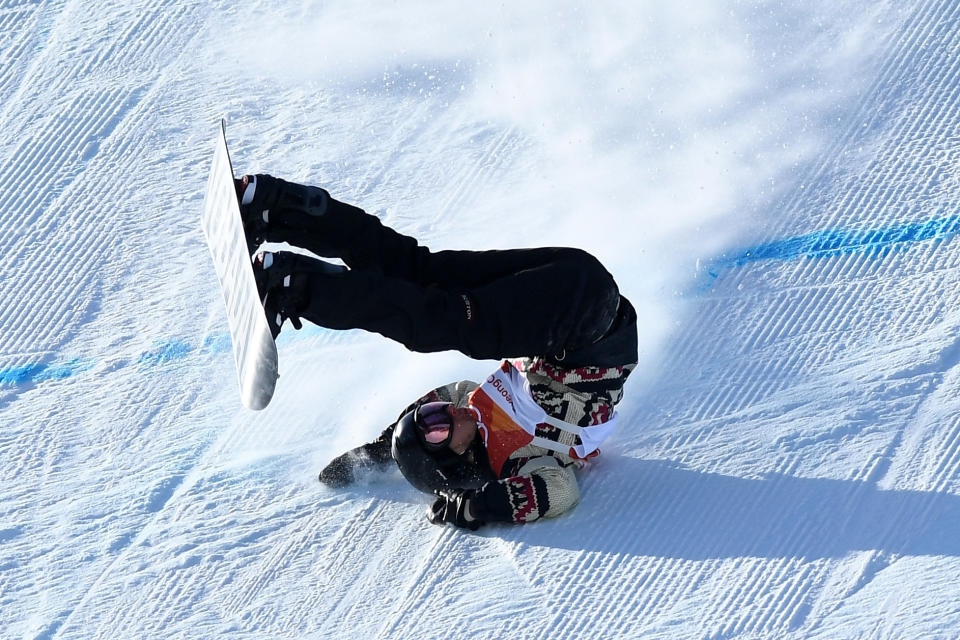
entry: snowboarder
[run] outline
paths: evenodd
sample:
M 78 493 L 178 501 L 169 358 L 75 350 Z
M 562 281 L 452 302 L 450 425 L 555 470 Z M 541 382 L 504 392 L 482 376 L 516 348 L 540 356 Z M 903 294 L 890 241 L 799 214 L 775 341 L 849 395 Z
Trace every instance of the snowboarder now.
M 289 252 L 257 252 L 253 267 L 266 315 L 275 338 L 287 319 L 299 330 L 302 318 L 329 329 L 362 329 L 379 333 L 421 353 L 455 349 L 475 359 L 525 358 L 503 364 L 481 384 L 464 380 L 432 390 L 404 409 L 377 439 L 333 459 L 320 474 L 320 481 L 331 486 L 346 486 L 368 470 L 396 465 L 413 487 L 436 495 L 427 515 L 430 522 L 474 529 L 489 521 L 527 522 L 564 513 L 580 500 L 575 470 L 581 469 L 613 429 L 624 382 L 637 363 L 636 313 L 600 261 L 582 250 L 567 248 L 434 252 L 382 224 L 377 217 L 335 199 L 323 188 L 292 183 L 264 174 L 236 180 L 237 193 L 251 254 L 264 242 L 287 242 L 322 257 L 341 259 L 346 267 Z M 502 225 L 508 218 L 503 215 L 490 223 Z

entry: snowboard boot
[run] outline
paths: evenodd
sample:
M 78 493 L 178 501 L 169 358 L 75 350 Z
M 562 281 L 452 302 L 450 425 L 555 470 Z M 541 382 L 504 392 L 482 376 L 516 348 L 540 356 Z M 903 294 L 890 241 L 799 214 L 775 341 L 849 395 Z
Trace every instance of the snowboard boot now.
M 293 183 L 265 174 L 257 174 L 234 180 L 249 252 L 252 256 L 265 241 L 289 241 L 296 232 L 315 233 L 319 219 L 326 211 L 330 198 L 325 189 Z M 271 239 L 271 231 L 277 237 Z
M 300 317 L 304 309 L 309 305 L 311 289 L 310 278 L 317 274 L 329 275 L 342 273 L 347 271 L 346 267 L 330 264 L 326 262 L 290 252 L 268 252 L 264 251 L 257 254 L 253 263 L 253 270 L 259 294 L 272 335 L 276 339 L 285 320 L 289 319 L 296 330 L 303 328 Z

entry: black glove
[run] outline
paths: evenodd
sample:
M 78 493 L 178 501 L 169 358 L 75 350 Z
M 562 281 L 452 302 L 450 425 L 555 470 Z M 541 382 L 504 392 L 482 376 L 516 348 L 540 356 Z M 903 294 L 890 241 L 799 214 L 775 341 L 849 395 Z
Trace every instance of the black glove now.
M 456 489 L 434 490 L 437 497 L 427 512 L 427 518 L 431 523 L 441 525 L 448 522 L 462 528 L 466 528 L 474 531 L 486 523 L 470 515 L 470 499 L 475 495 L 473 490 Z
M 392 424 L 381 435 L 378 439 L 358 447 L 335 458 L 323 469 L 319 475 L 320 482 L 332 488 L 340 488 L 348 486 L 369 472 L 375 470 L 385 470 L 394 465 L 390 447 L 392 432 Z
M 332 488 L 340 488 L 345 487 L 351 484 L 355 481 L 355 470 L 356 464 L 355 457 L 352 452 L 347 452 L 335 458 L 320 472 L 319 477 L 320 482 Z

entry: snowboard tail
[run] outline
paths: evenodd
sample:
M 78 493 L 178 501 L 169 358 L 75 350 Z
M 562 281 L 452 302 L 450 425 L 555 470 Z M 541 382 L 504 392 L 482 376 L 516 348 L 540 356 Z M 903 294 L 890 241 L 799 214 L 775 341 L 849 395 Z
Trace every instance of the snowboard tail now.
M 278 352 L 262 307 L 253 272 L 235 189 L 233 172 L 226 140 L 225 123 L 222 119 L 205 196 L 201 224 L 214 264 L 223 295 L 231 337 L 239 382 L 242 403 L 247 409 L 258 410 L 265 408 L 272 398 L 278 376 Z

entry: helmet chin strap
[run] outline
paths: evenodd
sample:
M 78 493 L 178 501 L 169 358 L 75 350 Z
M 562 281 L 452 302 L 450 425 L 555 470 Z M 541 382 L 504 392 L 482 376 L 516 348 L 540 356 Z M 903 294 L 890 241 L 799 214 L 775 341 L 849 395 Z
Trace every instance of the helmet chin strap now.
M 473 464 L 475 460 L 474 451 L 474 445 L 477 441 L 476 434 L 473 439 L 466 449 L 463 453 L 459 455 L 460 458 L 464 463 Z
M 486 450 L 478 429 L 472 441 L 465 452 L 469 464 L 476 466 L 485 467 L 488 465 L 486 454 Z
M 473 451 L 475 439 L 467 448 L 463 453 L 457 454 L 448 447 L 443 452 L 442 459 L 440 462 L 440 466 L 444 468 L 448 468 L 455 465 L 464 464 L 471 464 L 474 459 Z

